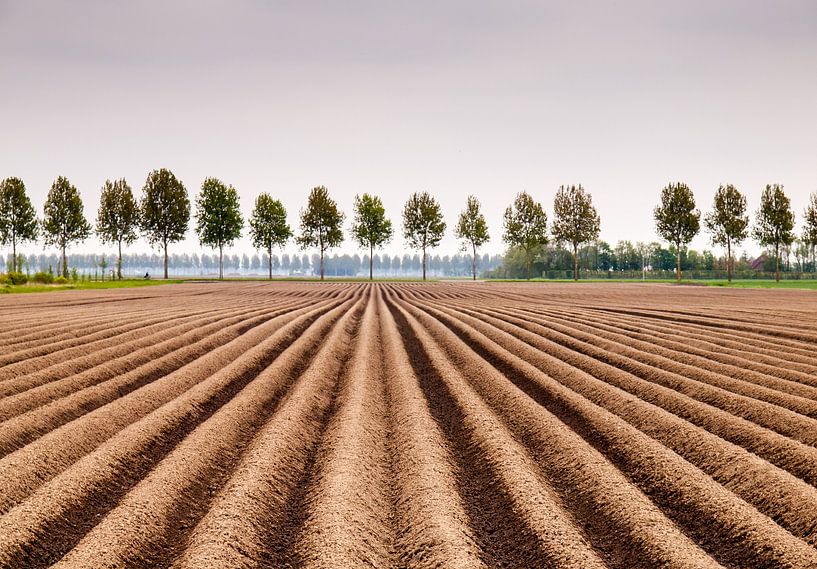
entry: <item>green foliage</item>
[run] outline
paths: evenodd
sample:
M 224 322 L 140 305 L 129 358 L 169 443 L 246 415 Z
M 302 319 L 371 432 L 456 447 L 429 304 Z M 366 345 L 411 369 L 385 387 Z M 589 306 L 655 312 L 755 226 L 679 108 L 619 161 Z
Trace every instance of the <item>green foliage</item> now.
M 122 279 L 121 266 L 121 251 L 123 243 L 129 244 L 136 240 L 137 236 L 136 230 L 139 223 L 139 210 L 131 189 L 124 178 L 113 182 L 107 179 L 102 189 L 96 224 L 96 232 L 103 243 L 116 243 L 118 247 L 117 274 L 118 278 Z
M 427 192 L 413 193 L 405 205 L 403 212 L 403 234 L 411 248 L 424 250 L 430 247 L 436 247 L 442 239 L 446 227 L 439 203 Z
M 190 204 L 185 187 L 168 169 L 160 169 L 150 173 L 143 188 L 143 192 L 139 207 L 141 228 L 151 244 L 159 243 L 163 244 L 177 241 L 183 239 L 188 227 L 190 212 Z
M 13 285 L 25 285 L 28 281 L 28 276 L 24 273 L 12 271 L 6 273 L 5 278 L 5 283 Z
M 393 235 L 392 223 L 385 215 L 385 210 L 379 197 L 365 193 L 361 196 L 356 196 L 354 202 L 355 216 L 352 227 L 352 236 L 361 247 L 376 248 L 388 243 Z
M 292 236 L 292 231 L 287 222 L 287 212 L 281 201 L 274 199 L 268 194 L 263 193 L 256 198 L 255 206 L 249 221 L 250 229 L 250 234 L 254 247 L 270 251 L 275 247 L 283 247 Z
M 481 211 L 481 205 L 478 199 L 474 195 L 469 195 L 466 203 L 466 207 L 460 214 L 455 230 L 455 236 L 464 241 L 472 248 L 472 275 L 475 280 L 476 278 L 477 249 L 490 240 L 487 224 L 484 216 Z
M 680 248 L 689 243 L 700 230 L 700 213 L 695 207 L 694 195 L 687 185 L 681 183 L 671 183 L 661 191 L 661 203 L 653 209 L 657 232 L 661 238 Z
M 226 185 L 216 178 L 208 178 L 204 182 L 196 202 L 196 232 L 199 237 L 201 244 L 220 248 L 226 245 L 231 245 L 236 239 L 240 238 L 243 225 L 243 218 L 240 211 L 238 195 L 234 187 Z
M 530 278 L 531 268 L 534 254 L 539 251 L 548 243 L 547 224 L 547 216 L 541 204 L 535 201 L 528 193 L 523 191 L 516 196 L 511 206 L 507 208 L 504 214 L 504 229 L 503 240 L 511 247 L 521 249 L 525 255 L 528 279 Z
M 731 281 L 732 275 L 732 245 L 741 243 L 748 235 L 749 218 L 746 212 L 747 206 L 747 200 L 733 185 L 719 186 L 714 198 L 713 209 L 704 219 L 705 228 L 711 235 L 712 243 L 727 247 L 727 260 L 728 280 Z
M 108 179 L 102 189 L 96 224 L 96 232 L 103 243 L 131 243 L 137 239 L 137 229 L 139 221 L 139 210 L 131 189 L 124 178 L 113 182 Z
M 600 219 L 596 210 L 592 203 L 592 197 L 580 186 L 572 186 L 561 186 L 557 192 L 554 201 L 554 216 L 552 232 L 557 242 L 568 243 L 573 246 L 574 266 L 574 280 L 578 280 L 578 249 L 581 244 L 594 240 L 598 237 L 600 229 Z
M 804 224 L 801 239 L 807 246 L 813 249 L 817 244 L 817 192 L 813 192 L 810 196 L 808 204 L 804 212 L 803 223 Z
M 68 283 L 69 282 L 67 278 L 63 276 L 59 276 L 54 279 L 53 284 L 59 285 L 63 285 Z
M 748 228 L 749 220 L 746 212 L 747 206 L 747 199 L 733 185 L 729 184 L 725 186 L 721 185 L 716 192 L 713 203 L 713 210 L 705 216 L 704 223 L 706 230 L 711 234 L 713 243 L 718 245 L 725 246 L 733 244 L 740 244 L 748 235 Z
M 312 189 L 308 198 L 307 207 L 300 212 L 301 221 L 300 226 L 301 234 L 297 239 L 298 244 L 303 248 L 312 247 L 318 247 L 320 255 L 320 277 L 324 279 L 324 255 L 329 248 L 338 246 L 343 240 L 342 224 L 345 217 L 339 210 L 335 201 L 329 197 L 328 191 L 323 185 Z
M 761 197 L 760 206 L 756 214 L 756 220 L 752 235 L 761 245 L 773 247 L 775 252 L 775 264 L 776 280 L 779 280 L 779 270 L 780 248 L 793 242 L 795 238 L 794 231 L 794 214 L 791 209 L 789 199 L 785 194 L 780 184 L 766 185 Z
M 365 193 L 361 196 L 356 196 L 354 203 L 355 216 L 352 227 L 352 234 L 355 241 L 362 247 L 369 248 L 370 268 L 370 279 L 373 279 L 373 254 L 374 250 L 389 242 L 393 235 L 392 223 L 385 215 L 385 209 L 379 197 Z
M 72 242 L 85 240 L 91 233 L 91 227 L 84 215 L 81 198 L 76 188 L 64 177 L 60 176 L 53 183 L 46 200 L 44 210 L 43 227 L 46 245 L 55 245 L 61 248 L 63 257 L 62 270 L 62 275 L 67 277 L 68 273 L 66 254 L 66 248 Z
M 36 240 L 38 232 L 38 227 L 35 210 L 27 196 L 24 183 L 19 178 L 11 177 L 0 182 L 0 244 L 5 245 L 12 244 L 12 254 L 16 256 L 16 249 L 17 243 Z
M 760 206 L 756 214 L 756 221 L 753 233 L 756 240 L 762 245 L 778 246 L 791 244 L 795 237 L 793 232 L 794 224 L 794 215 L 790 206 L 790 200 L 785 194 L 781 185 L 767 185 L 762 194 Z
M 145 184 L 139 206 L 141 228 L 151 244 L 159 244 L 163 247 L 165 259 L 164 278 L 168 277 L 167 244 L 183 239 L 188 228 L 190 216 L 190 203 L 184 185 L 167 169 L 154 170 L 149 174 Z
M 552 232 L 557 242 L 570 244 L 576 247 L 581 244 L 594 240 L 598 237 L 600 229 L 600 219 L 596 210 L 592 203 L 592 197 L 580 186 L 572 186 L 561 186 L 557 192 L 554 201 L 554 218 L 552 226 Z
M 446 226 L 439 203 L 427 192 L 415 192 L 405 204 L 403 212 L 403 235 L 411 248 L 422 250 L 422 264 L 423 280 L 425 280 L 427 264 L 426 253 L 427 249 L 438 246 L 443 237 Z
M 283 247 L 292 236 L 292 231 L 287 221 L 287 212 L 280 200 L 273 199 L 269 194 L 263 193 L 256 198 L 254 210 L 249 221 L 250 233 L 253 245 L 256 249 L 262 249 L 267 252 L 268 262 L 269 278 L 272 279 L 272 247 Z
M 680 257 L 681 249 L 686 246 L 699 231 L 700 227 L 700 212 L 695 207 L 694 195 L 689 187 L 682 183 L 671 183 L 662 190 L 660 204 L 654 208 L 654 216 L 657 232 L 661 238 L 676 246 L 677 262 L 677 278 L 680 282 L 682 277 Z
M 79 278 L 78 272 L 76 268 L 77 267 L 72 267 L 70 271 L 70 277 L 71 281 L 75 283 L 78 282 Z M 120 277 L 121 279 L 121 274 Z
M 219 276 L 223 279 L 223 247 L 231 244 L 240 237 L 244 222 L 240 210 L 238 195 L 236 190 L 231 186 L 226 186 L 219 180 L 215 178 L 207 178 L 203 183 L 200 193 L 196 201 L 196 229 L 201 244 L 218 248 L 220 261 L 219 266 Z
M 54 277 L 51 273 L 43 271 L 39 271 L 33 275 L 31 280 L 36 283 L 45 284 L 50 284 L 54 282 Z

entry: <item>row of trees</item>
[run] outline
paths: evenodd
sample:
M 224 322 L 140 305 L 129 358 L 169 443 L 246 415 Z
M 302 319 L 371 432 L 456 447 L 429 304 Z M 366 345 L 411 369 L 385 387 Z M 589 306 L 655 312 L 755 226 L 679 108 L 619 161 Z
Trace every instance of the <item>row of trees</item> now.
M 574 280 L 579 278 L 579 247 L 597 239 L 599 233 L 600 221 L 589 194 L 580 186 L 561 186 L 554 200 L 554 221 L 550 231 L 558 244 L 570 246 L 572 252 Z M 681 256 L 688 244 L 700 232 L 701 214 L 696 207 L 693 193 L 685 183 L 671 183 L 662 190 L 660 202 L 654 209 L 654 218 L 658 235 L 673 246 L 676 256 L 676 274 L 679 282 L 682 278 Z M 733 247 L 743 242 L 749 235 L 749 220 L 746 197 L 730 184 L 720 186 L 716 193 L 711 211 L 702 220 L 714 244 L 725 247 L 727 255 L 727 277 L 731 283 L 734 263 Z M 795 242 L 794 215 L 788 198 L 779 184 L 770 184 L 764 189 L 751 234 L 761 245 L 770 247 L 774 252 L 776 281 L 780 278 L 780 250 Z M 504 219 L 505 231 L 503 238 L 508 245 L 523 251 L 526 260 L 527 276 L 530 279 L 532 259 L 549 243 L 546 214 L 542 206 L 523 191 L 517 195 L 512 205 L 506 210 Z M 804 214 L 805 224 L 801 239 L 813 252 L 817 242 L 817 193 L 813 193 Z
M 138 203 L 125 179 L 106 182 L 102 189 L 95 230 L 100 240 L 117 246 L 117 276 L 121 279 L 122 247 L 136 240 L 140 230 L 152 245 L 160 245 L 164 255 L 164 277 L 168 278 L 168 245 L 184 238 L 190 219 L 190 204 L 185 187 L 168 169 L 161 169 L 149 173 Z M 0 182 L 0 242 L 12 246 L 12 258 L 17 259 L 17 243 L 36 240 L 41 232 L 46 245 L 56 245 L 62 252 L 61 273 L 68 276 L 67 249 L 70 244 L 84 240 L 91 235 L 92 227 L 86 219 L 78 191 L 65 177 L 58 177 L 52 185 L 45 202 L 43 219 L 39 221 L 21 179 L 11 177 Z M 236 189 L 215 178 L 206 178 L 196 199 L 195 230 L 201 244 L 215 248 L 219 253 L 219 276 L 223 279 L 223 248 L 233 243 L 241 236 L 244 225 Z M 317 247 L 320 258 L 320 277 L 325 278 L 324 259 L 328 250 L 339 245 L 344 238 L 342 225 L 345 217 L 324 186 L 311 189 L 306 206 L 300 213 L 300 232 L 295 241 L 303 248 Z M 446 228 L 439 204 L 426 192 L 412 194 L 402 213 L 404 236 L 411 247 L 422 251 L 423 278 L 426 278 L 427 250 L 438 245 Z M 265 193 L 257 197 L 249 223 L 253 246 L 267 252 L 269 276 L 272 277 L 273 248 L 284 246 L 293 236 L 283 204 Z M 369 249 L 370 279 L 373 275 L 374 250 L 388 243 L 394 234 L 380 197 L 364 194 L 355 198 L 355 215 L 351 230 L 352 236 L 359 246 Z M 474 255 L 472 274 L 476 279 L 476 251 L 488 239 L 485 221 L 476 198 L 470 197 L 456 229 L 457 236 L 470 244 Z
M 118 246 L 117 275 L 121 279 L 122 247 L 135 241 L 140 231 L 151 244 L 160 246 L 164 255 L 164 277 L 168 277 L 168 245 L 184 238 L 190 219 L 191 205 L 184 185 L 166 168 L 149 173 L 138 202 L 126 180 L 107 181 L 102 189 L 95 230 L 101 241 Z M 526 276 L 530 279 L 532 263 L 551 239 L 572 251 L 574 279 L 579 278 L 579 249 L 598 238 L 601 221 L 589 194 L 580 185 L 560 186 L 554 198 L 554 219 L 549 228 L 546 210 L 526 192 L 518 193 L 504 213 L 502 238 L 509 248 L 521 251 L 526 261 Z M 9 178 L 0 182 L 0 242 L 11 245 L 14 259 L 18 242 L 35 240 L 41 232 L 47 245 L 56 245 L 62 252 L 61 272 L 68 276 L 67 251 L 69 244 L 86 239 L 92 233 L 78 191 L 65 177 L 56 178 L 45 201 L 43 219 L 38 221 L 21 179 Z M 201 244 L 219 250 L 219 276 L 223 279 L 223 251 L 240 237 L 245 226 L 236 189 L 215 178 L 206 178 L 196 199 L 195 230 Z M 654 212 L 657 233 L 675 248 L 677 280 L 682 278 L 681 253 L 700 230 L 701 216 L 690 188 L 681 182 L 665 186 Z M 300 211 L 300 233 L 294 239 L 301 248 L 317 248 L 319 256 L 319 274 L 323 279 L 325 254 L 343 242 L 345 216 L 324 186 L 311 189 L 305 208 Z M 726 247 L 729 281 L 732 277 L 732 248 L 749 237 L 749 223 L 746 198 L 731 184 L 717 190 L 711 212 L 702 220 L 714 243 Z M 439 245 L 447 228 L 440 205 L 427 191 L 411 194 L 402 211 L 403 236 L 408 245 L 421 253 L 422 276 L 426 279 L 428 251 Z M 779 281 L 780 248 L 794 242 L 794 215 L 781 185 L 773 184 L 764 189 L 752 234 L 763 246 L 772 246 L 777 261 L 776 274 Z M 266 253 L 271 279 L 273 249 L 285 246 L 294 235 L 282 202 L 265 193 L 257 196 L 248 226 L 253 245 Z M 392 239 L 394 231 L 380 198 L 366 193 L 355 197 L 351 236 L 360 247 L 369 249 L 369 274 L 372 278 L 375 253 Z M 470 195 L 453 231 L 470 252 L 472 277 L 476 279 L 478 249 L 491 239 L 479 200 Z M 817 243 L 817 194 L 813 194 L 805 213 L 806 223 L 802 240 L 813 249 Z
M 375 276 L 388 277 L 412 277 L 421 275 L 422 263 L 419 253 L 389 254 L 375 254 L 370 258 L 368 253 L 360 254 L 327 253 L 325 260 L 325 275 L 330 276 L 368 276 L 371 265 Z M 224 275 L 247 276 L 267 275 L 270 263 L 275 276 L 319 276 L 320 259 L 318 253 L 304 254 L 273 253 L 271 258 L 264 252 L 229 253 L 225 251 L 223 258 Z M 218 253 L 181 253 L 173 252 L 168 255 L 169 276 L 180 275 L 189 276 L 218 274 L 220 259 Z M 117 252 L 113 250 L 105 253 L 69 253 L 67 261 L 70 268 L 75 269 L 81 274 L 101 277 L 103 272 L 108 276 L 112 270 L 115 278 Z M 428 258 L 428 275 L 439 277 L 471 277 L 473 261 L 470 254 L 441 255 L 429 253 Z M 163 265 L 163 255 L 155 253 L 138 253 L 125 251 L 122 256 L 122 275 L 138 275 L 147 272 L 161 274 Z M 39 271 L 48 273 L 61 266 L 61 258 L 58 253 L 40 253 L 18 254 L 17 266 L 21 266 L 29 277 Z M 485 253 L 477 261 L 482 272 L 498 268 L 503 263 L 503 255 Z M 6 258 L 0 257 L 0 272 L 15 265 L 10 252 Z
M 688 186 L 682 183 L 673 183 L 663 189 L 660 203 L 654 211 L 657 233 L 673 245 L 677 253 L 677 280 L 682 279 L 681 252 L 700 230 L 701 214 L 696 207 L 693 193 Z M 704 217 L 703 222 L 713 242 L 726 248 L 728 279 L 731 283 L 734 263 L 732 252 L 733 247 L 744 241 L 749 235 L 750 229 L 746 198 L 735 186 L 728 184 L 719 186 L 714 198 L 712 211 Z M 795 217 L 788 197 L 780 184 L 768 184 L 763 191 L 751 234 L 761 245 L 770 247 L 774 252 L 776 281 L 780 280 L 780 248 L 791 245 L 796 237 L 794 230 Z M 802 240 L 813 251 L 817 243 L 817 193 L 813 193 L 804 214 L 805 223 Z

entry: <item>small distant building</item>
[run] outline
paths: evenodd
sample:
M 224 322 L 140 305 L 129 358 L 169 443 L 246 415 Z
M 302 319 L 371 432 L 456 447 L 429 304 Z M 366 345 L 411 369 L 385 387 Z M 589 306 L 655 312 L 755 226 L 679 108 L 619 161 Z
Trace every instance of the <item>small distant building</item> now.
M 758 257 L 750 260 L 748 266 L 750 270 L 759 271 L 763 271 L 766 260 L 766 256 L 767 255 L 763 254 Z

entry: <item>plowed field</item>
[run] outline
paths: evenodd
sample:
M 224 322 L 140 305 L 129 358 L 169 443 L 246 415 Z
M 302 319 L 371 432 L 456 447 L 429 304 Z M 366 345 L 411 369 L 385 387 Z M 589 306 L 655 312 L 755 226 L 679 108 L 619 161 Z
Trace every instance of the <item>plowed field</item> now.
M 0 567 L 418 567 L 672 567 L 817 568 L 817 295 L 807 291 L 732 290 L 652 285 L 222 283 L 16 296 L 0 298 Z

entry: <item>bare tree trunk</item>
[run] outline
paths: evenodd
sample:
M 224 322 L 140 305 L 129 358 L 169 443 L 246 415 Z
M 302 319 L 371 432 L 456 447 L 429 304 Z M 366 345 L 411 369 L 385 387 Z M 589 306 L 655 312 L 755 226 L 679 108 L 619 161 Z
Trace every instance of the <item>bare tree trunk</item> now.
M 117 272 L 117 276 L 118 280 L 122 280 L 122 253 L 121 238 L 118 242 L 118 251 Z
M 426 251 L 424 247 L 423 249 L 422 264 L 422 276 L 424 282 L 426 279 Z
M 17 265 L 16 242 L 16 236 L 12 228 L 12 244 L 13 250 L 12 263 L 12 267 L 11 271 L 8 271 L 8 267 L 6 272 L 17 272 Z
M 321 249 L 320 258 L 320 280 L 324 280 L 324 253 L 323 249 Z
M 476 278 L 476 247 L 474 243 L 472 243 L 472 269 L 473 279 L 475 282 Z
M 165 240 L 163 241 L 164 255 L 164 279 L 168 279 L 168 260 L 167 245 L 167 241 Z
M 268 251 L 268 264 L 269 276 L 269 280 L 272 280 L 272 248 L 270 247 Z
M 62 270 L 62 275 L 64 278 L 68 278 L 67 260 L 66 247 L 64 243 L 62 246 L 62 261 L 63 265 Z
M 732 281 L 732 277 L 733 267 L 731 249 L 731 244 L 730 240 L 727 240 L 727 266 L 728 282 L 731 283 Z
M 219 246 L 219 279 L 223 281 L 223 247 L 220 243 Z
M 578 248 L 577 244 L 574 244 L 574 255 L 573 253 L 574 259 L 574 282 L 577 282 L 579 280 L 578 263 Z
M 775 277 L 777 283 L 778 281 L 778 284 L 780 280 L 779 271 L 779 245 L 775 245 L 776 262 Z
M 530 280 L 531 276 L 531 263 L 532 261 L 529 252 L 526 256 L 527 266 L 527 280 Z
M 681 263 L 680 246 L 676 245 L 677 249 L 676 254 L 677 252 L 677 282 L 680 283 L 682 279 L 681 267 Z
M 370 281 L 374 280 L 373 279 L 373 246 L 370 242 Z

